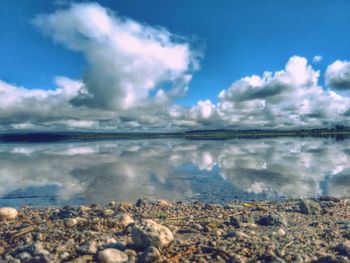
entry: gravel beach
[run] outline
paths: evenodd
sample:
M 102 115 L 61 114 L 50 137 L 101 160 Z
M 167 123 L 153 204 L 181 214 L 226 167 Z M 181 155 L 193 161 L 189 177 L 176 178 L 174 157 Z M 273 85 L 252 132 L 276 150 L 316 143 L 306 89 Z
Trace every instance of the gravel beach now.
M 235 201 L 222 205 L 198 203 L 174 203 L 163 200 L 153 201 L 146 199 L 140 199 L 134 204 L 113 202 L 105 206 L 95 205 L 71 207 L 46 207 L 40 208 L 24 207 L 19 209 L 9 208 L 0 208 L 0 262 L 177 262 L 350 262 L 350 200 L 324 197 L 317 199 L 292 199 L 277 201 L 261 201 L 251 202 Z

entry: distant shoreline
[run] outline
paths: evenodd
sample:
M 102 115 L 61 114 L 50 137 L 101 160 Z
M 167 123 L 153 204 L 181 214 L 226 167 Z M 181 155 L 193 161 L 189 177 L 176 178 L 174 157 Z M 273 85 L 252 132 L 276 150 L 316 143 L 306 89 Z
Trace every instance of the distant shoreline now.
M 226 129 L 204 130 L 192 130 L 180 132 L 44 132 L 36 131 L 0 133 L 0 143 L 13 142 L 52 142 L 75 141 L 117 140 L 153 139 L 166 139 L 181 138 L 189 140 L 217 140 L 240 139 L 256 139 L 263 138 L 286 137 L 302 137 L 325 138 L 334 138 L 337 140 L 342 140 L 350 138 L 350 127 L 338 125 L 330 128 L 295 129 L 284 130 L 270 129 L 254 129 L 238 130 Z

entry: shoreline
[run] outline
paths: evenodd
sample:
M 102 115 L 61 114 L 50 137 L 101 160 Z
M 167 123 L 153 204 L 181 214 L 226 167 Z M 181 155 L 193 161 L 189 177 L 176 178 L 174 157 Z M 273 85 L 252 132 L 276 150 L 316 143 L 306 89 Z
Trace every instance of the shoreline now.
M 321 262 L 350 262 L 350 200 L 327 197 L 316 199 L 290 199 L 275 201 L 258 201 L 254 202 L 234 201 L 225 205 L 209 204 L 197 202 L 192 203 L 172 202 L 163 200 L 155 201 L 140 199 L 134 204 L 113 202 L 105 206 L 96 205 L 84 206 L 46 207 L 25 207 L 15 210 L 4 212 L 4 208 L 0 208 L 0 262 L 171 262 Z

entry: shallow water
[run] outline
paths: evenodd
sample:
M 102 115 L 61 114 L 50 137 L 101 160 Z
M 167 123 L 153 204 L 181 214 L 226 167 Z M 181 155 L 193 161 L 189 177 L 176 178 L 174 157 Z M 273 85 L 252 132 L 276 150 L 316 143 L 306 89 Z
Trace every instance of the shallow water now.
M 332 139 L 313 139 L 280 138 L 276 139 L 213 141 L 159 140 L 148 140 L 77 143 L 43 144 L 0 144 L 0 206 L 16 206 L 31 205 L 36 206 L 74 204 L 106 203 L 112 200 L 133 202 L 139 197 L 148 197 L 152 199 L 164 199 L 188 201 L 200 200 L 206 202 L 224 202 L 236 199 L 272 199 L 290 197 L 316 197 L 322 195 L 329 195 L 337 197 L 350 197 L 350 147 L 347 141 L 336 141 Z

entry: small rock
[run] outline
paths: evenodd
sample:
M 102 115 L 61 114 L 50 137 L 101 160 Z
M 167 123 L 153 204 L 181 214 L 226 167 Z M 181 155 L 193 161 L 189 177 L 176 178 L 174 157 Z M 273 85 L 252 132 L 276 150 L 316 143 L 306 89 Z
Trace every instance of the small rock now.
M 133 218 L 128 214 L 124 214 L 120 217 L 120 221 L 119 222 L 122 227 L 125 228 L 131 224 L 135 223 L 134 222 Z
M 216 230 L 215 234 L 218 236 L 221 236 L 223 234 L 221 230 Z
M 280 236 L 283 237 L 287 234 L 286 233 L 284 229 L 283 228 L 279 228 L 276 233 Z
M 153 262 L 157 261 L 160 257 L 161 255 L 158 249 L 153 246 L 150 246 L 144 251 L 138 259 L 137 262 Z
M 119 250 L 111 248 L 109 248 L 102 250 L 98 255 L 98 260 L 103 263 L 120 263 L 128 261 L 128 257 L 126 254 Z
M 270 214 L 263 216 L 258 220 L 258 224 L 265 226 L 283 225 L 287 225 L 286 221 L 282 215 L 278 213 L 270 213 Z
M 3 207 L 1 208 L 0 209 L 0 220 L 13 220 L 17 218 L 18 214 L 17 210 L 15 208 L 7 207 Z
M 66 227 L 71 228 L 75 227 L 76 226 L 78 222 L 76 218 L 69 218 L 65 220 L 65 223 L 64 223 Z
M 203 229 L 202 225 L 198 224 L 193 224 L 192 227 L 197 230 L 200 231 L 204 230 Z
M 308 215 L 315 215 L 320 214 L 321 210 L 321 206 L 316 202 L 311 200 L 305 199 L 304 199 L 299 202 L 299 209 L 301 213 Z
M 71 255 L 67 252 L 64 252 L 60 254 L 60 259 L 63 261 L 67 260 L 70 256 Z
M 162 207 L 170 207 L 171 205 L 171 203 L 165 200 L 159 200 L 157 204 Z
M 80 206 L 79 207 L 79 211 L 82 213 L 88 213 L 91 209 L 91 208 L 87 206 L 82 205 Z
M 114 215 L 114 211 L 111 209 L 107 209 L 103 210 L 103 216 L 106 217 L 112 217 Z
M 91 240 L 93 241 L 87 242 L 88 243 L 82 245 L 77 249 L 80 253 L 85 254 L 95 254 L 97 252 L 98 248 L 98 244 L 95 240 Z
M 149 246 L 154 246 L 160 248 L 166 247 L 170 245 L 174 238 L 172 232 L 166 227 L 157 223 L 152 220 L 147 219 L 138 224 L 135 224 L 132 230 L 132 237 L 134 244 L 137 248 L 145 249 Z

